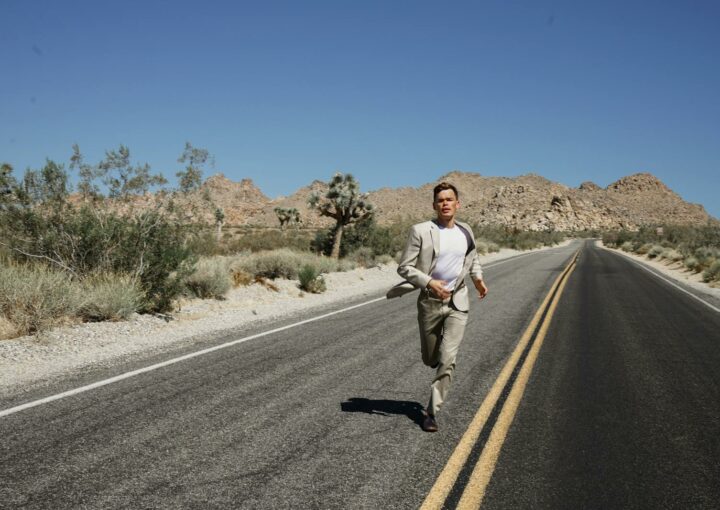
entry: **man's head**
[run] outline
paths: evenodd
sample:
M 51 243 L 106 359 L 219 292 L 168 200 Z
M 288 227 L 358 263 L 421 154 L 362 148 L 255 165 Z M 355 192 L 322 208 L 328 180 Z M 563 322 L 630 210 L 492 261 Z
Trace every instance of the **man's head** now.
M 456 187 L 448 182 L 441 182 L 433 189 L 433 207 L 437 214 L 438 219 L 445 223 L 453 220 L 456 213 L 460 206 L 459 195 Z

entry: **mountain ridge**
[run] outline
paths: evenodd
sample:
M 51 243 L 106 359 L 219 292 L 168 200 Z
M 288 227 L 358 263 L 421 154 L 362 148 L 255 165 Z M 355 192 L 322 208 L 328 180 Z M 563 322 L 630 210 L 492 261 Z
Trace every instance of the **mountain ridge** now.
M 485 224 L 498 224 L 523 230 L 585 230 L 609 228 L 635 229 L 644 224 L 704 224 L 719 221 L 707 213 L 702 205 L 687 202 L 651 173 L 641 172 L 622 177 L 603 188 L 588 180 L 576 187 L 571 187 L 532 173 L 515 177 L 485 176 L 477 173 L 454 170 L 440 176 L 438 180 L 415 187 L 407 186 L 396 188 L 384 187 L 368 192 L 368 200 L 375 205 L 377 222 L 381 225 L 391 223 L 399 218 L 419 220 L 432 217 L 432 189 L 438 182 L 446 180 L 459 188 L 461 207 L 459 217 L 472 223 Z M 307 207 L 307 200 L 313 192 L 325 192 L 328 184 L 317 179 L 287 196 L 269 198 L 248 177 L 236 183 L 219 173 L 206 179 L 199 191 L 183 198 L 182 202 L 191 204 L 203 197 L 224 210 L 227 225 L 266 227 L 279 225 L 274 211 L 276 207 L 299 209 L 304 227 L 324 227 L 332 225 L 332 220 L 322 217 Z M 206 220 L 211 220 L 211 211 L 202 214 Z

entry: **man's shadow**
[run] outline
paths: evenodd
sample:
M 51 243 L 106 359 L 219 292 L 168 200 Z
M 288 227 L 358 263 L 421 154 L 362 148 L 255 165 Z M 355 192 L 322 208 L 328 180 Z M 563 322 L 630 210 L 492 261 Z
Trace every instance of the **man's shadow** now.
M 376 414 L 384 416 L 395 415 L 404 415 L 415 423 L 420 426 L 423 420 L 423 407 L 419 402 L 388 400 L 377 400 L 355 397 L 341 403 L 341 410 L 344 412 L 358 412 L 370 414 Z

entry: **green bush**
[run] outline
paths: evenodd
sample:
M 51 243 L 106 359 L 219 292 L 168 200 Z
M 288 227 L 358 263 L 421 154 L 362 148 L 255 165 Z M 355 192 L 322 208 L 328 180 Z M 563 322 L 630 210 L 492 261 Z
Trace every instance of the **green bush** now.
M 223 299 L 232 286 L 233 282 L 228 261 L 222 257 L 215 257 L 211 258 L 201 258 L 196 264 L 193 273 L 186 277 L 184 285 L 192 295 L 201 298 L 206 298 Z
M 635 253 L 642 255 L 645 255 L 652 249 L 653 245 L 649 243 L 645 243 L 635 249 Z
M 133 277 L 126 275 L 102 274 L 92 276 L 82 281 L 84 297 L 84 302 L 77 314 L 86 321 L 121 320 L 126 319 L 131 315 L 141 309 L 144 298 L 144 294 L 138 283 Z
M 78 279 L 101 273 L 127 274 L 135 279 L 145 294 L 142 307 L 142 311 L 164 311 L 170 308 L 173 300 L 182 290 L 184 277 L 191 271 L 193 256 L 186 243 L 190 233 L 188 229 L 158 211 L 146 211 L 131 217 L 87 206 L 76 209 L 69 206 L 63 209 L 44 213 L 40 210 L 17 208 L 6 211 L 0 217 L 0 227 L 7 240 L 13 258 L 21 262 L 29 262 L 40 258 Z
M 323 293 L 326 289 L 326 284 L 324 279 L 314 266 L 304 265 L 298 274 L 301 289 L 308 292 L 315 293 Z
M 626 252 L 630 252 L 634 251 L 634 247 L 633 243 L 629 241 L 624 241 L 620 247 L 621 250 Z
M 341 244 L 340 256 L 345 257 L 361 248 L 371 249 L 374 256 L 383 255 L 393 255 L 404 248 L 411 223 L 407 220 L 398 220 L 388 226 L 378 226 L 373 217 L 345 227 L 343 233 Z M 327 230 L 319 231 L 311 245 L 315 252 L 330 255 L 332 248 L 336 227 L 333 227 Z
M 715 260 L 709 267 L 703 271 L 703 281 L 705 282 L 720 281 L 720 260 Z
M 62 320 L 76 316 L 85 303 L 84 289 L 78 284 L 72 281 L 65 272 L 53 270 L 43 266 L 17 265 L 4 266 L 0 267 L 0 316 L 3 316 L 13 324 L 21 334 L 29 334 L 47 329 Z

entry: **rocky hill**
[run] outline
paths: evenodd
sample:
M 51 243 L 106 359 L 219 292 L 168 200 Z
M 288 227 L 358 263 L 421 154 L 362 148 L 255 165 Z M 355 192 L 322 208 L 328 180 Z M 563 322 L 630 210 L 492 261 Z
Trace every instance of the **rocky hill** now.
M 687 203 L 658 179 L 649 173 L 640 173 L 624 177 L 604 188 L 590 182 L 585 182 L 575 189 L 534 174 L 515 177 L 487 177 L 476 173 L 452 172 L 420 187 L 384 188 L 369 193 L 369 200 L 376 206 L 376 218 L 379 224 L 388 224 L 400 218 L 418 220 L 432 217 L 432 189 L 437 182 L 447 180 L 459 188 L 462 207 L 459 217 L 471 223 L 505 225 L 525 230 L 578 230 L 602 228 L 636 228 L 640 225 L 657 223 L 702 224 L 716 221 L 698 204 Z M 279 226 L 274 207 L 295 208 L 300 211 L 303 225 L 307 227 L 327 227 L 332 221 L 319 216 L 307 207 L 307 201 L 312 192 L 325 192 L 328 184 L 317 180 L 289 196 L 270 199 L 247 178 L 237 184 L 219 173 L 207 179 L 199 191 L 176 199 L 176 205 L 185 212 L 188 222 L 202 217 L 211 222 L 215 205 L 223 209 L 227 225 L 242 226 Z

